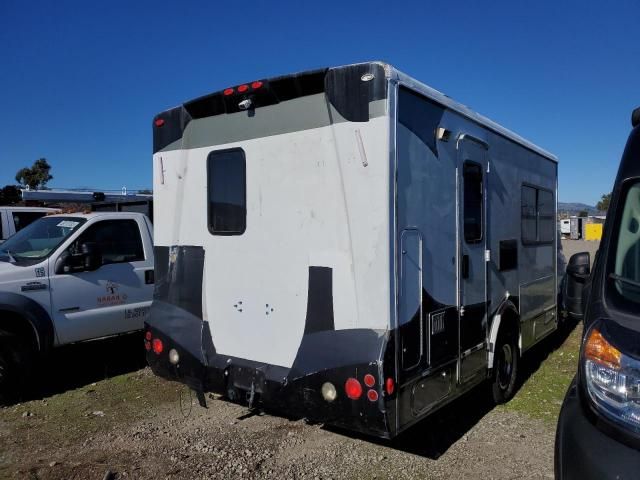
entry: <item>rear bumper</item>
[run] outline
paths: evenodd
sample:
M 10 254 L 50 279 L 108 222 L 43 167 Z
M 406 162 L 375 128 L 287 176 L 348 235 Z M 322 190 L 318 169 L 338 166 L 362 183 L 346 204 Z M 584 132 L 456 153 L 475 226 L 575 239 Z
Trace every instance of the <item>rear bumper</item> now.
M 305 373 L 296 370 L 295 365 L 291 369 L 210 352 L 198 358 L 157 328 L 145 325 L 147 331 L 163 342 L 163 353 L 157 354 L 151 350 L 147 350 L 147 360 L 153 372 L 160 377 L 185 384 L 195 391 L 216 393 L 235 403 L 247 404 L 288 417 L 303 418 L 383 438 L 392 438 L 395 428 L 387 419 L 396 418 L 392 411 L 394 395 L 385 395 L 381 386 L 384 382 L 377 362 L 352 364 Z M 363 387 L 363 395 L 357 400 L 351 400 L 345 396 L 344 385 L 348 377 L 359 378 Z M 367 397 L 368 390 L 362 382 L 365 373 L 371 373 L 377 379 L 374 389 L 378 394 L 377 401 L 370 401 Z M 337 398 L 331 402 L 325 401 L 320 390 L 325 382 L 331 382 L 337 390 Z M 169 349 L 175 349 L 181 358 L 175 366 L 169 362 Z
M 563 480 L 602 480 L 613 479 L 622 480 L 638 478 L 640 470 L 640 451 L 630 447 L 607 434 L 597 427 L 581 402 L 574 378 L 565 398 L 560 415 L 557 428 L 555 450 L 555 471 L 556 479 Z

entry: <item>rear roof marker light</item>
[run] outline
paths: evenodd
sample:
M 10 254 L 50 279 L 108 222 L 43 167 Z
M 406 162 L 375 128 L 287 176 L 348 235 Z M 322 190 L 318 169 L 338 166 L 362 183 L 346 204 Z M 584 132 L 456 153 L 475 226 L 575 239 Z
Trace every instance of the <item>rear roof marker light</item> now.
M 241 85 L 237 87 L 237 91 L 240 93 L 244 93 L 245 92 L 249 89 L 248 85 Z
M 262 87 L 263 85 L 264 84 L 260 81 L 254 81 L 251 85 L 252 89 L 258 89 Z
M 154 123 L 156 127 L 161 127 L 165 124 L 165 120 L 161 118 L 157 118 Z
M 224 96 L 229 96 L 233 94 L 234 93 L 234 89 L 232 88 L 228 88 L 224 90 L 223 93 Z

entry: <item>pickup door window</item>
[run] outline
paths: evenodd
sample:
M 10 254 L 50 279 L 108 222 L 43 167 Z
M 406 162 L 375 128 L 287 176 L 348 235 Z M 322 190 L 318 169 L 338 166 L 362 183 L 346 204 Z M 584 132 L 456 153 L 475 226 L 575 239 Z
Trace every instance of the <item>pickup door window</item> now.
M 71 244 L 67 251 L 71 268 L 67 269 L 67 273 L 55 274 L 51 277 L 52 313 L 56 320 L 56 329 L 61 343 L 68 343 L 117 334 L 140 329 L 152 297 L 152 285 L 145 280 L 145 272 L 153 268 L 151 260 L 145 260 L 144 251 L 140 227 L 137 221 L 132 219 L 104 220 L 93 223 Z M 82 256 L 82 244 L 91 244 L 99 260 L 96 270 L 87 270 L 83 268 L 84 260 Z

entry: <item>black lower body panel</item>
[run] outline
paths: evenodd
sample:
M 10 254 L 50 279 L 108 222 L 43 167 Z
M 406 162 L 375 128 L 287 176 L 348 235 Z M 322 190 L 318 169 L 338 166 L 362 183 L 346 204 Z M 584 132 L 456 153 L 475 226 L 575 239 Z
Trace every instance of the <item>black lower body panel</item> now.
M 595 425 L 583 406 L 574 380 L 568 391 L 563 404 L 557 427 L 555 451 L 555 467 L 556 479 L 561 480 L 605 480 L 609 479 L 626 480 L 637 479 L 640 475 L 640 451 L 630 447 L 605 433 Z

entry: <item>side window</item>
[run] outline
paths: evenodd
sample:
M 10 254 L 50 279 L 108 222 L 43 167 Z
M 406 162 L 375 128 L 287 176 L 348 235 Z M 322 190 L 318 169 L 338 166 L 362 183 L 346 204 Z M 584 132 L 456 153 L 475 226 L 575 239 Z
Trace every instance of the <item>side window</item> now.
M 104 264 L 131 262 L 144 260 L 144 252 L 139 228 L 136 220 L 106 220 L 100 221 L 90 226 L 77 240 L 72 247 L 75 251 L 74 253 L 78 253 L 80 246 L 84 243 L 95 243 Z
M 556 225 L 555 222 L 555 209 L 554 196 L 552 191 L 527 185 L 523 185 L 521 192 L 521 235 L 523 244 L 553 243 Z
M 467 161 L 464 163 L 463 170 L 464 205 L 463 209 L 464 215 L 464 235 L 466 243 L 473 243 L 481 241 L 483 237 L 483 175 L 481 165 Z
M 623 298 L 640 305 L 640 183 L 636 183 L 630 187 L 626 195 L 621 215 L 614 228 L 614 234 L 618 237 L 611 243 L 615 245 L 615 263 L 614 278 L 617 291 Z M 631 308 L 637 308 L 634 304 Z
M 233 149 L 214 151 L 209 154 L 207 161 L 208 215 L 208 229 L 214 235 L 242 235 L 246 228 L 246 162 L 244 150 L 237 148 Z
M 555 210 L 553 193 L 547 190 L 539 190 L 538 193 L 537 203 L 538 219 L 538 239 L 540 242 L 547 243 L 554 241 L 555 224 L 554 217 L 554 212 Z
M 537 225 L 536 202 L 536 189 L 528 186 L 522 186 L 521 197 L 521 228 L 522 242 L 528 244 L 537 242 Z
M 21 211 L 13 211 L 12 215 L 15 228 L 15 232 L 17 232 L 23 228 L 24 228 L 36 220 L 44 216 L 45 216 L 45 212 Z

